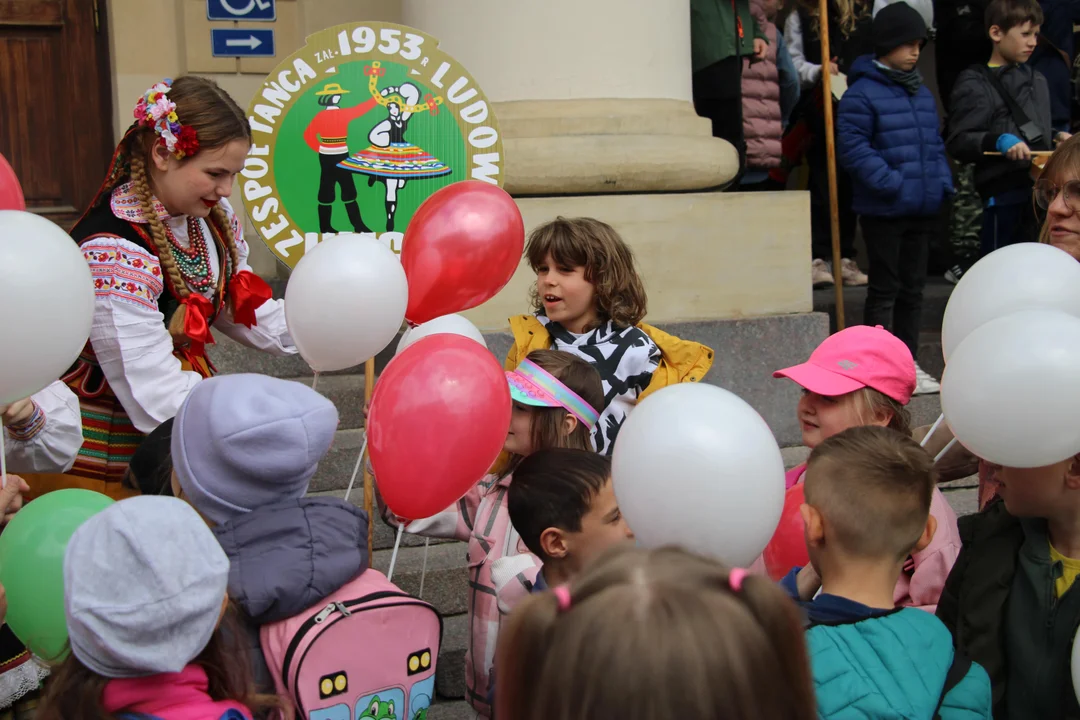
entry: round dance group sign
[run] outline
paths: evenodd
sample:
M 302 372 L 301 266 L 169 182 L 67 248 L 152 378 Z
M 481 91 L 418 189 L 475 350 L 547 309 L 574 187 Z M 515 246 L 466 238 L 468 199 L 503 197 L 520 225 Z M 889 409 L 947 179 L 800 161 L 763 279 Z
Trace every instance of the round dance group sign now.
M 277 257 L 291 268 L 326 235 L 341 233 L 373 234 L 399 253 L 404 230 L 416 209 L 431 194 L 450 183 L 472 179 L 503 185 L 503 150 L 496 119 L 487 99 L 470 74 L 450 56 L 439 50 L 437 39 L 411 28 L 387 23 L 358 23 L 331 27 L 308 37 L 306 46 L 278 65 L 248 108 L 254 142 L 241 177 L 243 203 L 260 236 Z

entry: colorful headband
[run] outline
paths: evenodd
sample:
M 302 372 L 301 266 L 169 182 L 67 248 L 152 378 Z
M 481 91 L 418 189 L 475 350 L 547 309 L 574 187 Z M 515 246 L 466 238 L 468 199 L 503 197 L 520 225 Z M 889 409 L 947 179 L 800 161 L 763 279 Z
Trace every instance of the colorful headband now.
M 138 102 L 134 110 L 134 116 L 139 125 L 152 127 L 170 153 L 179 160 L 193 155 L 200 149 L 195 128 L 181 125 L 176 114 L 176 105 L 168 98 L 167 93 L 171 90 L 172 80 L 167 78 L 151 87 Z
M 556 378 L 535 363 L 526 358 L 515 370 L 506 372 L 512 399 L 522 404 L 539 407 L 562 407 L 591 430 L 595 427 L 599 418 L 599 413 L 577 394 Z

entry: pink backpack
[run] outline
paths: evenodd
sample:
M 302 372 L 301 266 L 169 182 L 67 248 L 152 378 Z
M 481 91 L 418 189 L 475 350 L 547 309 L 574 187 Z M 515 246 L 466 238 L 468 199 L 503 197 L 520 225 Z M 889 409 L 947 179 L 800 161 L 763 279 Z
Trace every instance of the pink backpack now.
M 262 626 L 260 633 L 261 645 L 279 696 L 290 698 L 295 705 L 297 717 L 312 720 L 425 720 L 434 695 L 436 662 L 441 641 L 442 619 L 432 605 L 405 593 L 376 570 L 368 569 L 324 600 L 294 617 Z

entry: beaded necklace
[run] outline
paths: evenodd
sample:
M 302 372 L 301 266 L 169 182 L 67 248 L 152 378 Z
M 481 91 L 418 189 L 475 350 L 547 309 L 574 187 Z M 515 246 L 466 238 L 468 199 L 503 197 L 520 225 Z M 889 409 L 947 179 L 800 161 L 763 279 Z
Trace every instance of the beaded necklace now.
M 197 218 L 189 216 L 187 220 L 187 228 L 190 248 L 183 247 L 175 237 L 168 225 L 165 224 L 166 233 L 172 250 L 175 261 L 184 279 L 193 290 L 203 293 L 212 288 L 214 283 L 214 279 L 210 271 L 209 254 L 201 223 Z

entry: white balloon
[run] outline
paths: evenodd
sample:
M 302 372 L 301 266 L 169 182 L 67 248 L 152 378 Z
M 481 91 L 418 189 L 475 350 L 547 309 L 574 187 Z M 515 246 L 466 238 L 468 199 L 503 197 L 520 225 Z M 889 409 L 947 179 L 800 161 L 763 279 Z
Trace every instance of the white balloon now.
M 92 323 L 95 299 L 93 280 L 89 266 L 76 242 L 56 224 L 32 213 L 10 210 L 0 211 L 0 267 L 4 267 L 4 281 L 0 286 L 0 337 L 3 343 L 3 361 L 0 365 L 0 405 L 28 397 L 53 382 L 70 368 L 85 346 Z
M 302 357 L 318 372 L 341 370 L 361 364 L 378 353 L 392 341 L 402 324 L 408 300 L 408 288 L 405 274 L 400 262 L 392 250 L 372 238 L 353 235 L 341 235 L 322 242 L 302 258 L 291 275 L 285 294 L 286 319 L 289 331 Z
M 1012 312 L 1041 308 L 1056 309 L 1080 317 L 1080 263 L 1063 251 L 1050 245 L 1035 243 L 1019 243 L 998 249 L 980 260 L 963 275 L 950 297 L 943 320 L 942 331 L 943 354 L 947 362 L 963 340 L 975 329 L 992 320 Z
M 1039 467 L 1062 461 L 1080 450 L 1080 319 L 1058 310 L 1027 310 L 995 319 L 974 330 L 955 351 L 945 368 L 940 398 L 945 420 L 958 441 L 978 456 L 992 463 L 1018 468 Z
M 487 348 L 486 342 L 481 332 L 471 322 L 461 315 L 457 314 L 452 314 L 433 319 L 414 328 L 408 329 L 402 336 L 398 344 L 395 355 L 399 354 L 405 349 L 420 339 L 432 335 L 444 333 L 457 334 L 474 340 Z
M 759 556 L 774 533 L 780 518 L 785 496 L 784 465 L 781 453 L 770 429 L 758 413 L 738 396 L 715 386 L 700 384 L 678 384 L 658 391 L 635 408 L 620 429 L 613 456 L 613 486 L 620 508 L 639 543 L 649 548 L 675 544 L 735 566 L 746 566 Z

